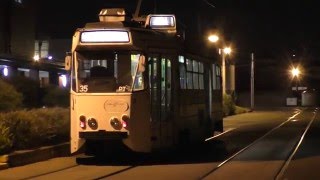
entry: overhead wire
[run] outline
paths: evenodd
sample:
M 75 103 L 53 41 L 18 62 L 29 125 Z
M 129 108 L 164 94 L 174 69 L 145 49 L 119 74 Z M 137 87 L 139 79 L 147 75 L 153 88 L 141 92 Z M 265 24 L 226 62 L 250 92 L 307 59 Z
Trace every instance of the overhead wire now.
M 204 2 L 208 5 L 212 7 L 212 8 L 216 8 L 213 4 L 206 0 L 201 0 Z

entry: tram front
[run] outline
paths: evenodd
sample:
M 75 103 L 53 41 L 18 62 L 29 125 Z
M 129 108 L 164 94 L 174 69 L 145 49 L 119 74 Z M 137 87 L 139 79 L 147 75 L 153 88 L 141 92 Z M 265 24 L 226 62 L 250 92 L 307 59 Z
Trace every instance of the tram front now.
M 132 150 L 139 152 L 148 152 L 151 150 L 150 133 L 150 105 L 149 94 L 146 89 L 145 74 L 145 56 L 140 52 L 124 48 L 119 48 L 118 44 L 114 46 L 109 44 L 103 47 L 102 42 L 97 42 L 92 35 L 84 34 L 88 32 L 83 31 L 79 33 L 79 43 L 79 47 L 73 47 L 73 51 L 70 56 L 66 58 L 66 69 L 70 65 L 71 74 L 70 108 L 71 110 L 71 154 L 77 151 L 83 146 L 86 141 L 91 141 L 108 145 L 109 142 L 120 141 Z M 90 31 L 91 34 L 98 32 L 100 38 L 103 31 Z M 94 40 L 88 42 L 89 37 Z M 111 146 L 104 146 L 108 148 L 114 148 Z M 97 47 L 95 43 L 100 44 Z

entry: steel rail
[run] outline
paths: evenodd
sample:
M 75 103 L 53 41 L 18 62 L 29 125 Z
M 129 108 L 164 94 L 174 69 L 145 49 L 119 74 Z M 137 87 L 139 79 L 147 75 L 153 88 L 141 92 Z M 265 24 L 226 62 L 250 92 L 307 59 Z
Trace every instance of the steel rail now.
M 283 176 L 288 167 L 294 156 L 297 152 L 303 141 L 305 137 L 305 136 L 309 130 L 316 117 L 318 109 L 316 107 L 316 109 L 313 116 L 311 120 L 308 124 L 300 138 L 300 140 L 298 142 L 295 146 L 294 150 L 292 152 L 289 157 L 284 164 L 277 174 L 275 178 L 275 180 L 280 180 Z

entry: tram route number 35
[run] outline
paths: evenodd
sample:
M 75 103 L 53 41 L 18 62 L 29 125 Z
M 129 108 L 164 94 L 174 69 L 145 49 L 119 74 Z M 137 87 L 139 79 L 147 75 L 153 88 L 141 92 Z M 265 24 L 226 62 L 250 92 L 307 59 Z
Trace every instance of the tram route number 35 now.
M 82 92 L 87 92 L 88 90 L 88 85 L 80 85 L 80 87 L 79 91 Z

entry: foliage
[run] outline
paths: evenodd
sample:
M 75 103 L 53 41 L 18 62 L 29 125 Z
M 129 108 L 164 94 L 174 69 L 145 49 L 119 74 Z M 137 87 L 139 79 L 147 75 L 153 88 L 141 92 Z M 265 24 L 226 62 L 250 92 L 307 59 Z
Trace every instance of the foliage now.
M 16 150 L 28 148 L 32 148 L 47 144 L 50 144 L 60 142 L 66 142 L 69 138 L 69 129 L 70 125 L 69 116 L 69 108 L 59 108 L 46 108 L 27 110 L 14 111 L 1 114 L 0 121 L 4 128 L 2 129 L 8 129 L 7 132 L 13 136 L 8 139 L 12 139 L 12 150 Z M 7 138 L 0 134 L 0 138 Z M 0 154 L 3 153 L 0 149 Z M 9 147 L 10 143 L 6 146 Z
M 69 89 L 65 88 L 63 88 L 55 86 L 50 86 L 45 90 L 45 94 L 42 101 L 45 106 L 53 107 L 57 106 L 62 107 L 68 107 L 69 105 Z
M 9 83 L 13 85 L 18 92 L 22 93 L 23 97 L 23 105 L 28 108 L 39 107 L 40 103 L 41 96 L 40 95 L 39 82 L 26 77 L 20 76 L 12 76 L 8 81 Z
M 22 106 L 22 99 L 23 97 L 21 93 L 17 92 L 17 90 L 13 86 L 1 79 L 0 80 L 0 111 L 3 111 L 14 110 Z
M 12 147 L 13 144 L 12 139 L 12 135 L 9 130 L 9 127 L 7 127 L 2 124 L 0 124 L 0 154 L 6 153 L 9 152 Z
M 224 116 L 234 115 L 235 113 L 236 106 L 231 95 L 225 94 L 223 96 L 223 110 Z
M 240 114 L 250 112 L 250 110 L 249 109 L 244 107 L 236 106 L 235 110 L 235 114 Z

